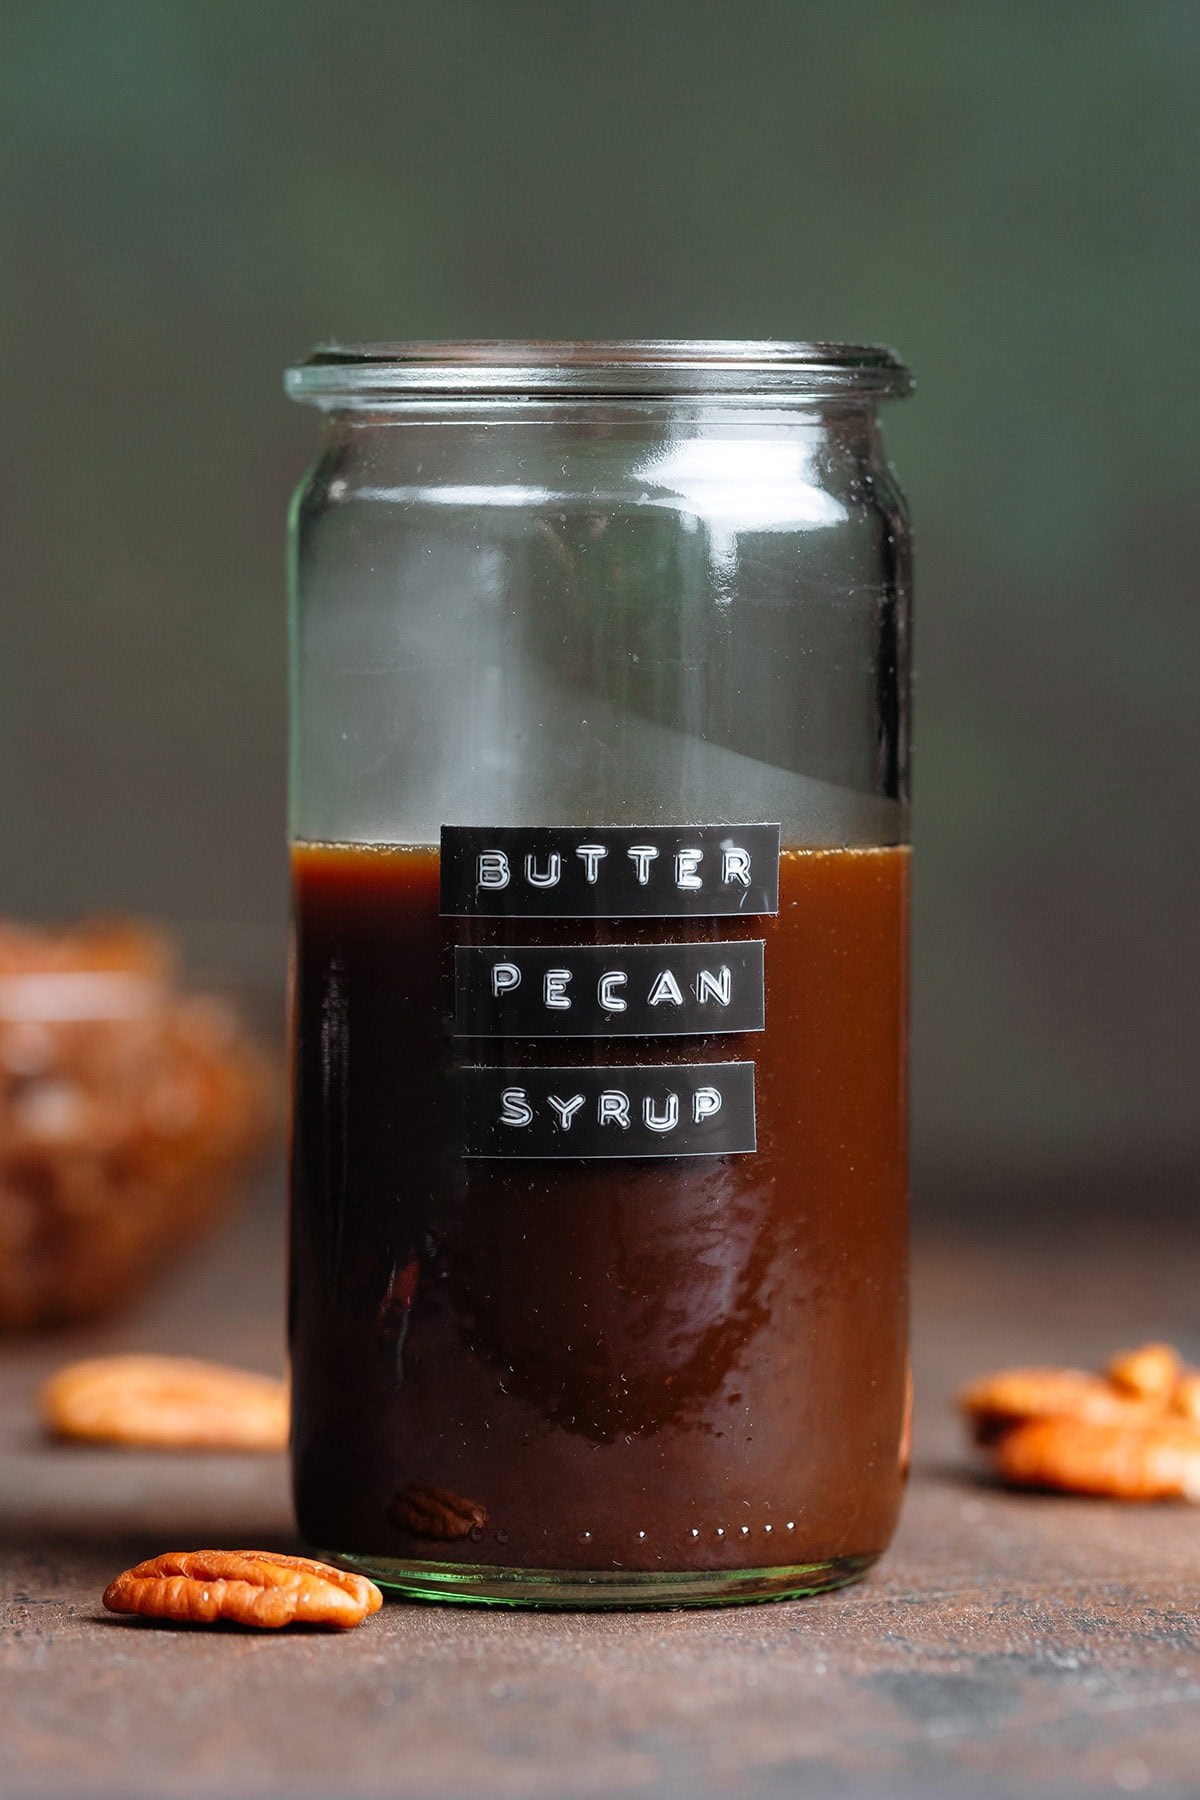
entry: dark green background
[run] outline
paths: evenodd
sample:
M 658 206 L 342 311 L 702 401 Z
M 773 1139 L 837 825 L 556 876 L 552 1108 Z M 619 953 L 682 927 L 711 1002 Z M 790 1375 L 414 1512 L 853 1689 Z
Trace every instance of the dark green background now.
M 440 4 L 94 3 L 8 4 L 3 13 L 3 606 L 0 649 L 0 904 L 40 916 L 115 904 L 163 914 L 181 926 L 195 966 L 279 986 L 283 959 L 283 523 L 287 497 L 315 443 L 316 419 L 282 401 L 280 369 L 319 337 L 668 335 L 803 336 L 891 341 L 917 369 L 919 396 L 890 413 L 888 433 L 919 527 L 916 1109 L 919 1164 L 927 1169 L 1187 1168 L 1200 1136 L 1197 762 L 1197 164 L 1200 10 L 1195 4 L 927 3 L 442 0 Z

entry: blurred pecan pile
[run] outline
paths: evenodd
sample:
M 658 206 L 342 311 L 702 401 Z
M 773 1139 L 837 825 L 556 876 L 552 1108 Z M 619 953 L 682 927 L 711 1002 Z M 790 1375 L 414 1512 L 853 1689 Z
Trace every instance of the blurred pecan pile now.
M 124 921 L 101 921 L 70 931 L 41 931 L 0 920 L 0 1331 L 98 1316 L 119 1304 L 166 1250 L 190 1236 L 218 1207 L 239 1164 L 265 1141 L 274 1110 L 274 1071 L 224 1004 L 177 990 L 170 944 L 157 933 Z
M 1068 1368 L 1030 1367 L 1001 1371 L 977 1379 L 961 1392 L 958 1399 L 975 1439 L 992 1456 L 998 1475 L 1009 1484 L 1129 1500 L 1184 1499 L 1200 1503 L 1200 1371 L 1187 1365 L 1171 1345 L 1152 1343 L 1116 1354 L 1101 1373 Z

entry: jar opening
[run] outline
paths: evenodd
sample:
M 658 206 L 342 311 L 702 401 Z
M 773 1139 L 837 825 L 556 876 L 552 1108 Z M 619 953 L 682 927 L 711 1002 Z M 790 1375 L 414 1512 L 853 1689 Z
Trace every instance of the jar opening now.
M 304 362 L 288 369 L 284 383 L 290 397 L 327 407 L 391 399 L 490 393 L 539 396 L 594 394 L 645 398 L 693 395 L 771 395 L 809 399 L 852 397 L 875 399 L 903 397 L 912 390 L 911 372 L 893 351 L 884 346 L 796 341 L 668 340 L 463 340 L 317 346 Z

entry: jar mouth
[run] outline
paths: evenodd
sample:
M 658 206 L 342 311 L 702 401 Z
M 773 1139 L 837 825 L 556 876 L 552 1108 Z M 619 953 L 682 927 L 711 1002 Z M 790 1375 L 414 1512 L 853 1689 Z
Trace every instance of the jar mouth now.
M 332 343 L 317 346 L 305 361 L 286 370 L 285 388 L 291 398 L 329 408 L 410 397 L 451 397 L 486 393 L 548 397 L 593 394 L 646 398 L 697 395 L 772 395 L 799 399 L 899 398 L 912 391 L 912 374 L 895 352 L 885 346 L 800 341 L 651 339 L 647 340 L 498 340 L 420 341 L 351 345 Z

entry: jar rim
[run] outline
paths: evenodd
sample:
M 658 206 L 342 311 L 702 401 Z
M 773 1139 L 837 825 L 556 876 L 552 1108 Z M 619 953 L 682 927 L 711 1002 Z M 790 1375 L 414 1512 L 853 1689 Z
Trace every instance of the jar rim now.
M 892 349 L 879 345 L 775 340 L 645 339 L 641 340 L 494 340 L 422 341 L 318 345 L 305 360 L 286 370 L 285 389 L 291 398 L 327 407 L 393 399 L 492 393 L 548 397 L 584 394 L 646 398 L 692 395 L 772 395 L 802 399 L 901 398 L 913 389 L 912 373 Z

